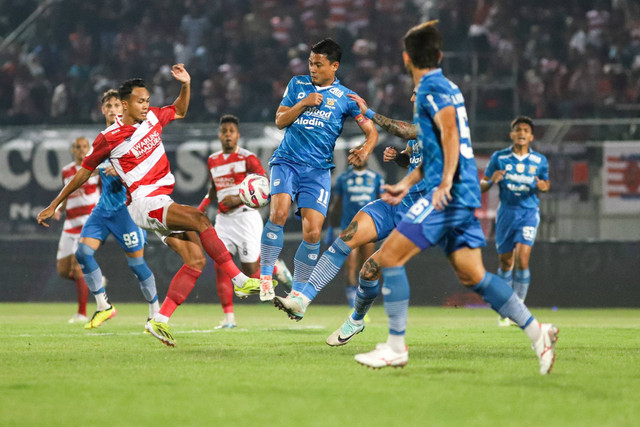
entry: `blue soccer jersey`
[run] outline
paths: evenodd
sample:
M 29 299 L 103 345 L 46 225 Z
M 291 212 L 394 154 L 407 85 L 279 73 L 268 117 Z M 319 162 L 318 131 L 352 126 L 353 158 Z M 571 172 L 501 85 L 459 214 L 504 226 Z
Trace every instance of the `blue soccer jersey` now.
M 330 86 L 324 87 L 315 86 L 311 80 L 311 76 L 295 76 L 289 83 L 285 91 L 281 105 L 291 107 L 311 93 L 317 92 L 323 94 L 323 100 L 320 106 L 307 108 L 292 124 L 287 127 L 282 141 L 270 160 L 269 165 L 277 164 L 279 159 L 285 159 L 298 164 L 304 164 L 315 168 L 326 169 L 331 169 L 335 167 L 333 163 L 333 154 L 335 143 L 341 132 L 345 121 L 349 117 L 355 117 L 361 113 L 355 102 L 345 95 L 354 92 L 342 85 L 337 78 Z
M 408 208 L 412 206 L 418 199 L 426 194 L 427 188 L 425 180 L 424 179 L 412 186 L 407 195 L 403 199 L 401 203 Z M 417 140 L 409 140 L 408 145 L 412 150 L 409 161 L 409 167 L 408 174 L 409 174 L 418 167 L 420 167 L 422 163 L 422 150 Z
M 443 156 L 441 134 L 435 123 L 434 118 L 437 113 L 444 108 L 451 106 L 455 108 L 460 142 L 458 167 L 455 173 L 451 191 L 452 199 L 448 206 L 454 206 L 475 208 L 481 206 L 480 189 L 477 169 L 471 144 L 470 131 L 463 96 L 458 87 L 444 76 L 441 69 L 436 69 L 423 76 L 418 87 L 414 107 L 414 123 L 417 127 L 418 141 L 422 148 L 424 177 L 426 187 L 430 191 L 441 184 L 443 170 Z
M 349 224 L 358 211 L 370 202 L 378 198 L 382 191 L 382 185 L 384 185 L 384 178 L 378 173 L 368 169 L 357 171 L 351 168 L 338 176 L 333 192 L 342 198 L 342 207 L 341 228 L 345 229 Z
M 98 167 L 102 184 L 102 192 L 99 201 L 96 206 L 106 211 L 112 212 L 118 210 L 126 205 L 127 197 L 126 189 L 121 181 L 119 176 L 110 176 L 105 173 L 105 168 L 112 166 L 108 159 L 105 162 L 101 163 Z
M 545 156 L 530 149 L 528 153 L 523 156 L 518 156 L 513 151 L 511 146 L 507 148 L 494 152 L 485 171 L 485 175 L 490 178 L 496 171 L 500 170 L 505 171 L 503 178 L 499 183 L 499 194 L 501 206 L 522 208 L 526 209 L 537 208 L 539 205 L 537 182 L 536 177 L 541 180 L 545 181 L 549 179 L 548 168 L 548 162 Z

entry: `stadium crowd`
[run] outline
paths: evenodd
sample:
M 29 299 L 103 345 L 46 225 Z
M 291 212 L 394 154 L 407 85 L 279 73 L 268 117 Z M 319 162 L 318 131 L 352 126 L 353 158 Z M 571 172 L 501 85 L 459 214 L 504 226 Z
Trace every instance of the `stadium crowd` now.
M 467 92 L 470 78 L 491 89 L 491 84 L 512 81 L 516 70 L 521 112 L 536 118 L 618 117 L 636 113 L 640 98 L 640 5 L 634 0 L 587 1 L 521 0 L 252 0 L 106 0 L 99 2 L 55 0 L 18 39 L 0 51 L 0 124 L 21 124 L 98 122 L 102 120 L 97 102 L 100 93 L 135 75 L 150 81 L 152 105 L 171 104 L 177 95 L 175 85 L 171 85 L 170 63 L 186 63 L 193 77 L 193 96 L 188 121 L 212 121 L 224 113 L 236 114 L 242 121 L 272 121 L 288 80 L 294 74 L 306 74 L 309 45 L 330 35 L 346 50 L 338 77 L 366 99 L 377 112 L 394 117 L 410 117 L 410 82 L 397 52 L 401 38 L 406 29 L 421 21 L 438 18 L 446 43 L 445 52 L 476 52 L 480 59 L 476 76 L 470 76 L 471 70 L 452 69 L 450 75 L 460 75 L 460 87 Z M 39 6 L 37 0 L 1 0 L 0 34 L 5 38 Z M 512 113 L 510 97 L 489 90 L 479 98 L 479 118 L 508 119 Z M 74 20 L 68 19 L 69 10 L 74 10 Z

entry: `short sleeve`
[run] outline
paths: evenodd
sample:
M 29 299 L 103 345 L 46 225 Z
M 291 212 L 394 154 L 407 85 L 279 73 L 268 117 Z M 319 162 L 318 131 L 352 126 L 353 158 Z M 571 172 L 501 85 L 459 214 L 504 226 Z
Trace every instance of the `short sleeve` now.
M 499 165 L 497 153 L 493 153 L 491 157 L 489 163 L 484 172 L 484 175 L 490 179 L 495 172 L 495 171 L 499 170 Z
M 347 107 L 348 115 L 352 117 L 355 117 L 361 114 L 360 108 L 358 107 L 357 103 L 350 98 L 346 98 L 348 99 L 347 103 Z M 354 92 L 350 92 L 352 93 L 358 95 Z
M 175 105 L 170 105 L 161 108 L 155 107 L 151 107 L 150 110 L 157 116 L 160 123 L 163 128 L 169 123 L 175 119 Z
M 297 95 L 295 87 L 295 78 L 290 80 L 284 93 L 283 98 L 280 104 L 282 106 L 293 107 L 297 102 Z
M 264 169 L 260 161 L 256 156 L 252 154 L 252 155 L 248 156 L 246 160 L 247 166 L 247 172 L 261 175 L 266 176 Z
M 438 92 L 432 89 L 418 94 L 422 97 L 421 103 L 424 109 L 428 112 L 429 116 L 434 117 L 438 112 L 446 107 L 451 106 L 455 106 L 451 95 L 444 93 Z
M 548 161 L 546 157 L 542 156 L 542 160 L 538 173 L 538 178 L 545 181 L 549 180 Z
M 87 155 L 84 159 L 82 163 L 82 167 L 91 171 L 95 170 L 99 165 L 109 157 L 111 151 L 109 145 L 106 140 L 103 134 L 101 132 L 93 142 L 91 151 Z

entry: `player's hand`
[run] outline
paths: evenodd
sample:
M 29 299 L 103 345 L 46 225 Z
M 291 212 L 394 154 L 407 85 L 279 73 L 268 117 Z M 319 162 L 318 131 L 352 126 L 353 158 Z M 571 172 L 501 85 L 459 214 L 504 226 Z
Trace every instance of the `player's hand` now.
M 323 95 L 319 93 L 315 92 L 308 94 L 302 101 L 301 100 L 303 106 L 308 107 L 312 107 L 321 105 L 323 101 Z
M 358 95 L 354 94 L 347 94 L 347 96 L 355 102 L 359 108 L 362 115 L 363 114 L 364 115 L 367 111 L 368 110 L 368 106 L 365 100 Z
M 37 223 L 45 227 L 49 227 L 49 225 L 45 221 L 50 218 L 57 214 L 59 217 L 59 211 L 56 211 L 56 209 L 50 205 L 39 213 L 37 216 Z
M 370 154 L 363 149 L 364 144 L 357 147 L 352 148 L 349 152 L 348 159 L 348 164 L 356 166 L 361 166 L 365 164 Z
M 391 205 L 398 205 L 406 195 L 409 191 L 409 187 L 407 187 L 401 182 L 393 185 L 389 184 L 386 184 L 382 187 L 385 192 L 381 195 L 381 199 L 385 202 Z
M 505 172 L 507 172 L 504 170 L 498 170 L 494 172 L 491 178 L 492 182 L 495 184 L 496 184 L 503 180 Z
M 535 177 L 536 181 L 536 185 L 539 191 L 545 192 L 548 191 L 549 187 L 549 183 L 547 181 L 543 180 L 542 180 L 536 176 Z
M 190 83 L 191 79 L 190 75 L 189 74 L 186 70 L 184 66 L 184 64 L 176 64 L 172 66 L 171 73 L 174 78 L 180 82 L 184 84 L 186 84 Z
M 108 166 L 104 168 L 104 170 L 105 174 L 109 176 L 118 176 L 118 175 L 113 166 Z
M 443 210 L 448 204 L 452 199 L 451 193 L 450 192 L 452 185 L 451 183 L 441 183 L 439 187 L 434 191 L 432 198 L 432 204 L 436 210 Z
M 237 195 L 226 195 L 220 202 L 220 203 L 228 208 L 233 208 L 238 206 L 242 204 L 242 203 L 239 196 Z
M 386 162 L 394 161 L 398 155 L 398 151 L 395 148 L 391 147 L 386 147 L 383 154 L 383 161 Z

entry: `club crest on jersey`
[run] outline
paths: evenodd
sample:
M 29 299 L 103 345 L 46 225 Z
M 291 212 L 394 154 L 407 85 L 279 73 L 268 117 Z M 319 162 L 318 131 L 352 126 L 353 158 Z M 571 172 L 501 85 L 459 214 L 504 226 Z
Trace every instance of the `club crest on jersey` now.
M 525 170 L 525 165 L 521 163 L 518 163 L 516 166 L 516 172 L 519 173 L 523 173 Z
M 326 102 L 326 106 L 329 107 L 334 107 L 335 105 L 335 101 L 337 101 L 333 98 L 327 98 Z
M 329 92 L 339 98 L 343 96 L 344 92 L 341 90 L 337 88 L 332 88 L 328 90 Z
M 161 142 L 160 133 L 156 130 L 155 130 L 140 141 L 131 149 L 132 154 L 138 159 L 144 156 L 155 149 Z
M 536 174 L 537 168 L 537 166 L 531 165 L 529 167 L 529 174 Z

